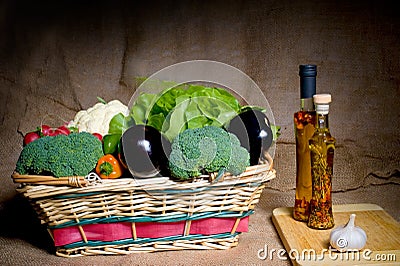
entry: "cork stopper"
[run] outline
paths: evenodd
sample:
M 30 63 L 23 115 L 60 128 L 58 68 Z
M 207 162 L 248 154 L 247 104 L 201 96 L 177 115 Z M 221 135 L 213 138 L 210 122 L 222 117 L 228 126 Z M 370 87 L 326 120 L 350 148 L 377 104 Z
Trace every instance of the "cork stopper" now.
M 317 113 L 325 115 L 329 113 L 329 105 L 331 102 L 331 94 L 317 94 L 313 96 L 313 100 L 315 105 L 315 109 Z

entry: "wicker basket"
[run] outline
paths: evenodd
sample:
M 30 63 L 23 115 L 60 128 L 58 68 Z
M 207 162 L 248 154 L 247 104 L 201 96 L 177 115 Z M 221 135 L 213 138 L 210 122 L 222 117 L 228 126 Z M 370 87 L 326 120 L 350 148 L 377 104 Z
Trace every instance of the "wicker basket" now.
M 192 182 L 176 182 L 167 177 L 143 179 L 122 178 L 111 180 L 106 180 L 93 184 L 83 177 L 56 178 L 47 176 L 35 176 L 12 174 L 13 181 L 22 184 L 17 190 L 30 201 L 42 223 L 46 225 L 55 242 L 57 255 L 66 257 L 87 255 L 110 254 L 127 254 L 131 253 L 189 249 L 228 249 L 237 245 L 240 232 L 247 231 L 248 218 L 253 212 L 267 181 L 273 179 L 276 173 L 271 163 L 248 167 L 245 172 L 238 176 L 225 175 L 217 181 L 214 175 L 204 176 Z M 66 236 L 70 238 L 66 243 L 62 238 Z

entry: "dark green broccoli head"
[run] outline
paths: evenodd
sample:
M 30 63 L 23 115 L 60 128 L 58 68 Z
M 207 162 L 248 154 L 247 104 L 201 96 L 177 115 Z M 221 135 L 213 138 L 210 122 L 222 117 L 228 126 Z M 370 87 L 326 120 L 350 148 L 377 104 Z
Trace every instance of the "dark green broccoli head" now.
M 248 151 L 244 147 L 238 146 L 234 146 L 232 152 L 232 156 L 226 169 L 229 172 L 234 175 L 238 175 L 244 172 L 249 165 L 250 159 L 250 155 Z
M 181 180 L 187 180 L 191 178 L 192 177 L 201 175 L 201 173 L 199 167 L 197 167 L 197 163 L 196 160 L 191 160 L 184 157 L 182 153 L 179 149 L 173 149 L 171 153 L 170 152 L 169 162 L 169 166 L 173 177 L 177 177 Z
M 169 166 L 172 176 L 182 180 L 186 180 L 192 177 L 196 177 L 204 173 L 216 172 L 224 168 L 235 174 L 241 174 L 249 164 L 249 156 L 248 151 L 241 147 L 238 138 L 221 128 L 213 126 L 206 126 L 202 128 L 188 129 L 179 134 L 172 143 L 171 148 L 172 149 L 169 160 Z
M 27 174 L 31 173 L 34 174 L 38 174 L 47 171 L 48 165 L 48 155 L 47 153 L 49 145 L 48 144 L 51 137 L 43 137 L 32 142 L 25 146 L 20 154 L 19 158 L 16 164 L 16 172 L 23 174 Z
M 16 165 L 16 171 L 21 174 L 50 174 L 57 177 L 66 176 L 84 176 L 94 169 L 98 160 L 103 154 L 102 145 L 100 141 L 90 133 L 84 132 L 79 133 L 72 133 L 69 135 L 61 135 L 50 137 L 43 137 L 28 144 L 22 151 Z
M 71 134 L 69 135 L 71 142 L 72 147 L 70 153 L 71 151 L 71 156 L 68 158 L 74 157 L 78 157 L 77 163 L 71 163 L 70 165 L 74 173 L 74 175 L 83 176 L 87 175 L 96 165 L 98 160 L 103 154 L 102 144 L 96 137 L 89 133 L 86 132 L 82 132 L 78 134 Z

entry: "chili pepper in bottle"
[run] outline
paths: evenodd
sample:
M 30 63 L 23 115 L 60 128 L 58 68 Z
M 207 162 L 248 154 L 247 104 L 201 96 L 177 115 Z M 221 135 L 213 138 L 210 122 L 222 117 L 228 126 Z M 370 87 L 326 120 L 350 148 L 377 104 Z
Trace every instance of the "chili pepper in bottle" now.
M 294 114 L 294 127 L 296 146 L 296 181 L 295 202 L 293 210 L 293 218 L 296 220 L 307 222 L 309 214 L 309 206 L 312 194 L 311 167 L 309 145 L 309 140 L 315 132 L 315 111 L 312 97 L 316 94 L 316 85 L 317 65 L 299 65 L 300 85 L 300 110 Z
M 310 202 L 310 213 L 307 225 L 311 228 L 318 229 L 328 229 L 334 227 L 334 220 L 332 210 L 332 200 L 331 195 L 332 187 L 333 163 L 334 154 L 336 139 L 331 136 L 328 123 L 329 105 L 331 102 L 331 94 L 318 94 L 313 97 L 315 105 L 317 117 L 315 133 L 309 141 L 309 145 L 311 158 L 312 190 L 312 198 Z
M 106 154 L 99 159 L 95 170 L 98 175 L 103 179 L 113 179 L 117 178 L 121 176 L 123 171 L 119 162 L 114 156 L 110 154 Z

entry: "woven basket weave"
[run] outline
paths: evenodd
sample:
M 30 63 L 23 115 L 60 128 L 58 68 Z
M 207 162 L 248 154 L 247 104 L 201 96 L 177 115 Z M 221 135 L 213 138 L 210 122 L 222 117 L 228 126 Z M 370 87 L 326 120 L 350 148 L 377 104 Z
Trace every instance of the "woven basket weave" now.
M 78 228 L 81 240 L 70 244 L 56 247 L 56 255 L 69 257 L 74 256 L 108 254 L 126 254 L 140 252 L 149 252 L 169 250 L 196 249 L 227 249 L 237 245 L 239 233 L 237 228 L 241 220 L 252 214 L 265 186 L 266 182 L 274 178 L 276 173 L 271 164 L 264 164 L 248 167 L 245 172 L 238 176 L 225 175 L 219 180 L 212 180 L 216 177 L 211 175 L 191 182 L 176 182 L 167 177 L 162 177 L 143 179 L 122 178 L 111 180 L 103 180 L 99 183 L 90 185 L 83 177 L 65 178 L 61 180 L 53 177 L 21 175 L 14 173 L 12 177 L 16 183 L 22 183 L 17 190 L 30 201 L 42 223 L 46 225 L 52 237 L 55 229 Z M 130 223 L 131 237 L 109 241 L 93 241 L 88 238 L 84 226 L 100 224 L 111 225 L 115 223 Z M 140 223 L 149 223 L 155 225 L 159 223 L 180 223 L 184 223 L 182 234 L 152 238 L 138 237 L 136 229 Z M 234 221 L 230 231 L 207 235 L 190 233 L 192 222 L 204 220 L 208 218 L 229 218 Z

